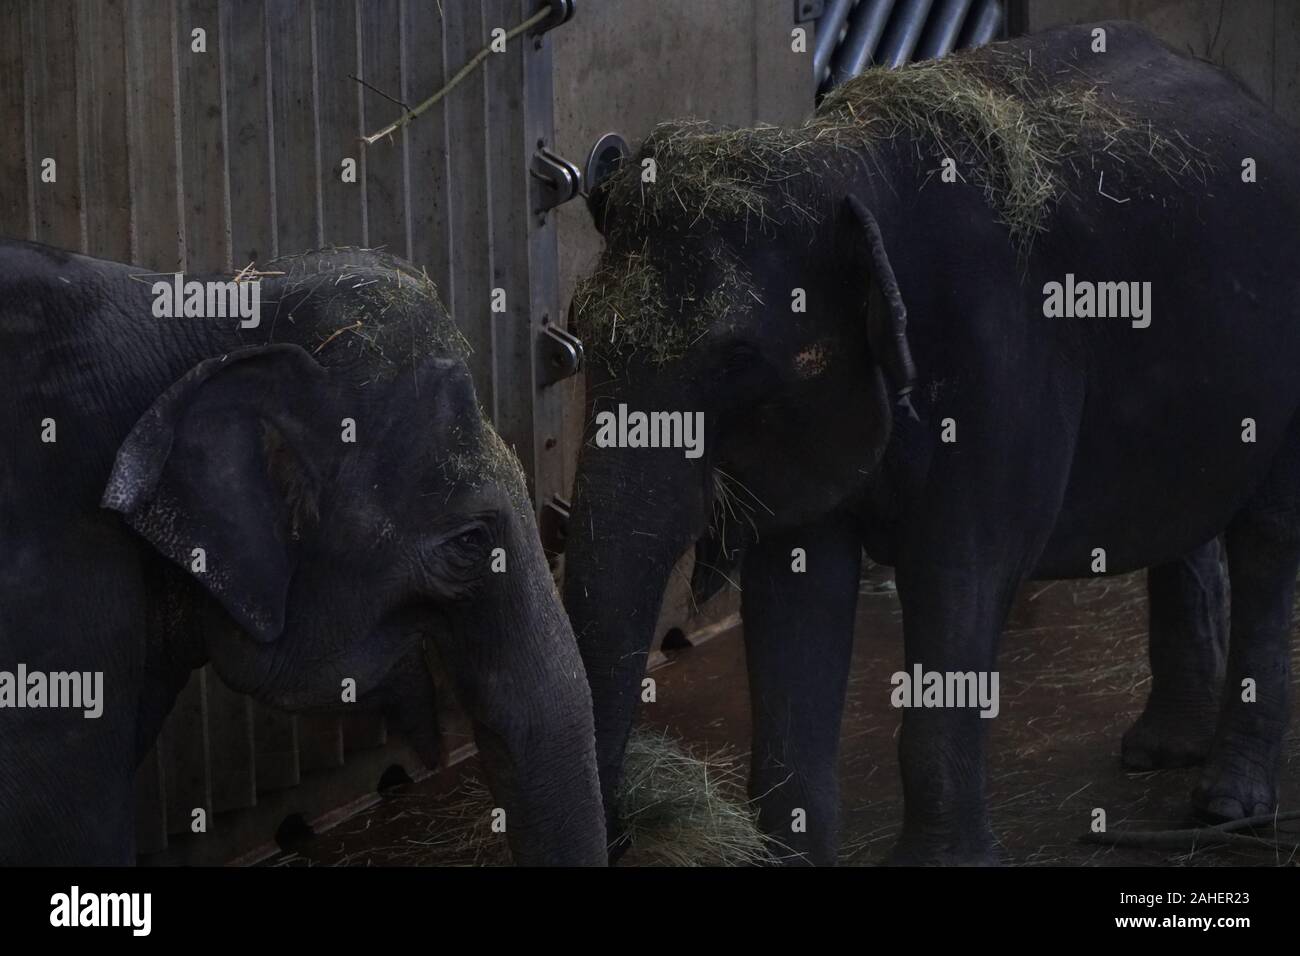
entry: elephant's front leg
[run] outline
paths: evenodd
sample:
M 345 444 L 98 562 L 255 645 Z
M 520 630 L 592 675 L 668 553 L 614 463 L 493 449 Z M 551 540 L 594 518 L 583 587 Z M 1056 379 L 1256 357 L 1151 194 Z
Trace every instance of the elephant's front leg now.
M 998 640 L 1011 600 L 1021 580 L 1023 565 L 998 548 L 980 548 L 960 559 L 901 561 L 896 574 L 903 612 L 906 669 L 895 688 L 895 701 L 904 706 L 899 750 L 904 796 L 904 828 L 890 862 L 903 865 L 985 865 L 998 863 L 996 844 L 989 825 L 985 797 L 985 744 L 991 716 L 998 714 L 996 666 Z M 938 680 L 939 693 L 924 694 L 927 682 Z M 953 690 L 959 685 L 965 688 L 960 700 Z
M 1148 570 L 1149 654 L 1152 682 L 1144 712 L 1122 737 L 1122 762 L 1128 769 L 1145 770 L 1188 766 L 1200 763 L 1208 753 L 1214 734 L 1227 645 L 1227 580 L 1220 543 L 1217 538 L 1178 559 Z
M 758 802 L 761 828 L 793 852 L 790 862 L 830 865 L 837 859 L 839 820 L 838 750 L 843 706 L 852 645 L 861 560 L 861 540 L 849 520 L 832 517 L 821 523 L 778 534 L 768 534 L 747 552 L 744 564 L 742 608 L 751 699 L 753 733 L 750 795 Z
M 890 862 L 907 865 L 987 865 L 999 862 L 985 801 L 985 742 L 992 719 L 1001 714 L 997 648 L 1015 593 L 1034 568 L 1054 523 L 1053 499 L 1063 482 L 1062 457 L 1024 457 L 1018 460 L 1038 466 L 1024 477 L 1005 470 L 998 477 L 988 460 L 1016 460 L 1010 453 L 971 463 L 964 476 L 942 470 L 915 509 L 895 569 L 904 627 L 905 670 L 894 677 L 893 703 L 904 708 L 898 753 L 904 790 L 904 826 Z M 1017 505 L 1017 487 L 1043 488 L 1044 497 Z

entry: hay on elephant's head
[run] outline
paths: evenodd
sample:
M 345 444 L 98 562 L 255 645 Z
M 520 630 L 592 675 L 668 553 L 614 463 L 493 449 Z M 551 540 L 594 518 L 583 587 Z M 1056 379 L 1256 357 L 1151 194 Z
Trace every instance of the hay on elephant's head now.
M 779 860 L 779 846 L 757 828 L 756 808 L 744 798 L 744 783 L 736 759 L 720 752 L 695 756 L 663 733 L 640 731 L 632 733 L 626 752 L 623 781 L 618 794 L 618 811 L 631 845 L 619 864 L 627 866 L 734 866 L 767 864 Z M 478 780 L 469 780 L 459 788 L 457 798 L 431 815 L 428 830 L 432 840 L 420 843 L 424 849 L 416 861 L 422 865 L 503 866 L 512 862 L 504 833 L 492 832 L 493 799 L 488 791 Z
M 317 343 L 307 348 L 333 366 L 353 361 L 366 363 L 384 377 L 400 374 L 428 355 L 464 360 L 471 352 L 470 346 L 450 315 L 427 272 L 379 249 L 331 247 L 300 254 L 282 256 L 267 264 L 275 278 L 263 282 L 263 313 L 273 307 L 272 336 L 279 322 L 290 328 L 309 312 L 312 316 Z
M 789 213 L 802 214 L 811 222 L 812 216 L 787 188 L 815 158 L 815 143 L 800 130 L 764 125 L 752 128 L 722 129 L 701 121 L 688 120 L 660 123 L 643 143 L 634 161 L 625 163 L 607 185 L 609 208 L 632 212 L 629 223 L 637 229 L 649 224 L 690 228 L 705 220 L 742 218 L 767 225 L 781 222 Z
M 943 159 L 954 159 L 959 176 L 977 186 L 1023 260 L 1059 204 L 1083 191 L 1101 192 L 1100 182 L 1092 179 L 1097 162 L 1105 158 L 1129 176 L 1205 179 L 1211 167 L 1205 154 L 1172 129 L 1159 130 L 1132 105 L 1097 84 L 1047 75 L 1024 54 L 1001 44 L 895 69 L 874 68 L 838 87 L 803 126 L 723 129 L 692 121 L 661 124 L 605 185 L 606 249 L 596 270 L 574 295 L 575 328 L 593 353 L 612 368 L 638 353 L 658 365 L 680 358 L 719 319 L 743 320 L 758 297 L 743 264 L 708 245 L 682 243 L 683 235 L 707 236 L 726 226 L 771 233 L 778 228 L 802 230 L 821 223 L 844 197 L 832 194 L 836 183 L 854 176 L 886 146 L 893 144 L 931 170 Z M 716 269 L 720 262 L 727 270 L 714 290 L 691 289 L 690 282 Z
M 530 514 L 533 509 L 527 486 L 527 478 L 518 456 L 499 434 L 480 405 L 478 421 L 462 421 L 452 427 L 449 446 L 439 463 L 445 478 L 456 488 L 476 490 L 493 484 L 506 491 L 519 515 Z
M 710 288 L 698 289 L 689 279 L 695 273 L 679 268 L 671 278 L 664 273 L 672 266 L 653 254 L 646 244 L 631 250 L 606 250 L 596 271 L 580 282 L 574 294 L 575 330 L 593 357 L 607 360 L 643 353 L 657 365 L 681 357 L 715 325 L 741 322 L 761 300 L 750 272 L 735 257 L 720 255 L 710 264 Z

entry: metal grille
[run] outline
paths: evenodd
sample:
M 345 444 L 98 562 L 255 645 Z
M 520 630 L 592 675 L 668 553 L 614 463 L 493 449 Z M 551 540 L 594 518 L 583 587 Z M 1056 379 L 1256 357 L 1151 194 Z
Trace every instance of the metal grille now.
M 820 96 L 870 66 L 898 67 L 912 61 L 941 57 L 955 49 L 980 46 L 998 37 L 1006 23 L 1002 0 L 827 0 L 818 23 L 814 57 L 814 69 Z

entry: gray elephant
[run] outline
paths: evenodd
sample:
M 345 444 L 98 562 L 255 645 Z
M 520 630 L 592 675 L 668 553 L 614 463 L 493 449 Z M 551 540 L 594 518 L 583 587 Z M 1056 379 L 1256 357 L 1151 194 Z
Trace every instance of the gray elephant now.
M 839 810 L 837 756 L 862 551 L 895 568 L 905 630 L 905 675 L 953 689 L 996 676 L 998 640 L 1010 603 L 1023 581 L 1152 569 L 1154 691 L 1146 714 L 1125 740 L 1125 760 L 1145 767 L 1207 759 L 1193 805 L 1215 820 L 1269 813 L 1275 806 L 1281 742 L 1289 714 L 1290 602 L 1300 556 L 1300 285 L 1300 182 L 1294 163 L 1300 140 L 1220 69 L 1177 54 L 1132 23 L 1055 30 L 895 71 L 871 70 L 831 95 L 804 127 L 725 130 L 689 123 L 663 125 L 591 198 L 607 244 L 599 268 L 574 297 L 577 328 L 598 359 L 588 378 L 588 430 L 577 475 L 564 596 L 592 686 L 602 787 L 610 807 L 659 602 L 674 561 L 723 514 L 732 538 L 749 527 L 741 580 L 754 735 L 751 785 L 764 827 L 811 862 L 835 861 Z M 984 797 L 986 712 L 954 694 L 902 694 L 900 757 L 906 809 L 894 862 L 983 863 L 997 860 Z M 1223 602 L 1216 539 L 1222 534 L 1232 589 L 1231 639 L 1218 726 Z
M 213 277 L 177 279 L 33 244 L 0 242 L 0 498 L 0 863 L 132 863 L 134 772 L 191 671 L 209 661 L 228 686 L 288 711 L 346 706 L 348 691 L 381 704 L 428 762 L 437 761 L 436 705 L 422 650 L 426 635 L 450 672 L 472 723 L 518 864 L 601 864 L 605 858 L 588 690 L 578 652 L 543 555 L 519 463 L 482 416 L 463 360 L 467 349 L 426 276 L 394 257 L 361 250 L 333 250 L 279 260 L 257 284 Z

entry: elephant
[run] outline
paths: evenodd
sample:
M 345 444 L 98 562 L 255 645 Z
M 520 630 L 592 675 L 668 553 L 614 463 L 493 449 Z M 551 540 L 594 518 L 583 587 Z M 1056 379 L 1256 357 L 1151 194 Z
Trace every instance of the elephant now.
M 426 275 L 398 258 L 372 250 L 328 249 L 278 260 L 243 278 L 156 276 L 134 267 L 21 241 L 0 241 L 0 428 L 8 453 L 0 466 L 0 672 L 29 676 L 7 702 L 0 675 L 0 863 L 123 864 L 134 862 L 134 773 L 192 670 L 209 662 L 226 685 L 288 712 L 378 705 L 429 764 L 438 761 L 438 726 L 425 644 L 443 663 L 471 722 L 516 864 L 604 865 L 606 857 L 589 694 L 580 658 L 542 548 L 521 465 L 482 414 L 465 361 L 469 350 Z M 32 693 L 59 680 L 62 693 Z
M 828 95 L 803 126 L 725 129 L 694 121 L 661 124 L 588 200 L 605 249 L 572 298 L 572 322 L 590 351 L 585 420 L 566 555 L 565 601 L 591 684 L 607 830 L 617 846 L 619 823 L 609 811 L 662 591 L 677 558 L 703 537 L 745 542 L 739 586 L 753 721 L 751 784 L 762 827 L 792 849 L 795 862 L 835 862 L 839 806 L 836 765 L 862 553 L 894 569 L 902 613 L 906 676 L 992 677 L 1008 607 L 1023 582 L 1150 570 L 1153 687 L 1146 712 L 1124 740 L 1125 762 L 1147 768 L 1204 761 L 1192 806 L 1210 819 L 1237 819 L 1272 811 L 1287 714 L 1290 601 L 1300 557 L 1300 346 L 1297 136 L 1220 68 L 1176 53 L 1138 25 L 1117 21 L 1053 30 L 894 70 L 872 69 Z M 902 696 L 899 758 L 906 810 L 890 861 L 899 864 L 998 864 L 985 796 L 986 720 L 954 692 L 932 702 Z M 683 451 L 677 416 L 703 415 L 703 450 Z M 1232 593 L 1229 625 L 1219 553 L 1221 539 Z

